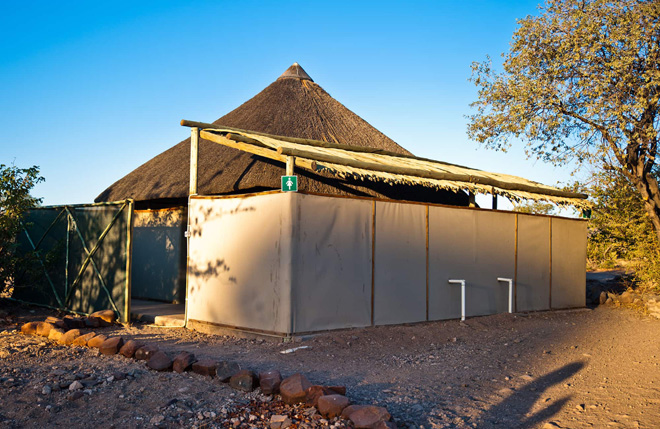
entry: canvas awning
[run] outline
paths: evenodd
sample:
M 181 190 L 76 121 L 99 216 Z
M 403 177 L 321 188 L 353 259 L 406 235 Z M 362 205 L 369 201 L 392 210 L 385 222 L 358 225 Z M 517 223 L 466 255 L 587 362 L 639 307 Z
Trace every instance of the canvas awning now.
M 458 191 L 463 190 L 474 193 L 500 195 L 515 201 L 527 200 L 551 202 L 560 205 L 572 205 L 579 208 L 588 208 L 587 195 L 563 190 L 516 176 L 505 174 L 488 172 L 448 163 L 366 147 L 271 135 L 192 121 L 182 120 L 181 125 L 199 129 L 199 137 L 207 140 L 243 151 L 285 163 L 289 160 L 294 160 L 295 166 L 314 172 L 327 172 L 339 178 L 356 178 L 361 180 L 378 181 L 391 184 L 418 185 L 432 188 Z

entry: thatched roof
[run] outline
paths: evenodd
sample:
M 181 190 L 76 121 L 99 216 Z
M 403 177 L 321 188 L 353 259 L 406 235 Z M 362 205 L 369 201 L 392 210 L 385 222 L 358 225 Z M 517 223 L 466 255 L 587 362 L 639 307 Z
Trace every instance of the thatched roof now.
M 294 64 L 275 81 L 250 100 L 214 122 L 217 125 L 276 135 L 371 147 L 404 154 L 411 154 L 333 98 L 309 77 L 298 64 Z M 198 171 L 198 193 L 204 195 L 230 194 L 259 191 L 269 189 L 279 189 L 281 177 L 284 173 L 284 165 L 276 161 L 200 139 Z M 138 201 L 187 198 L 189 181 L 190 139 L 188 138 L 145 163 L 113 184 L 99 195 L 95 201 L 109 201 L 132 198 Z M 300 172 L 299 190 L 329 194 L 371 196 L 400 199 L 467 205 L 467 197 L 464 193 L 431 190 L 422 186 L 398 186 L 351 179 L 341 180 L 330 174 Z

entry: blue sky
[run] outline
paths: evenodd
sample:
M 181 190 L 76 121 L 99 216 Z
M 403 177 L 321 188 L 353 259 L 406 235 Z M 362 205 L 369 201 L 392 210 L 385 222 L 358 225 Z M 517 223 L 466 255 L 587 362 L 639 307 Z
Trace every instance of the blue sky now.
M 520 145 L 506 154 L 485 150 L 467 139 L 465 115 L 470 113 L 469 103 L 476 99 L 476 89 L 468 82 L 471 61 L 483 61 L 488 54 L 498 63 L 511 39 L 518 18 L 537 13 L 537 1 L 408 1 L 404 2 L 310 1 L 136 1 L 132 2 L 11 1 L 4 4 L 0 24 L 0 163 L 24 166 L 39 165 L 46 180 L 33 191 L 48 204 L 89 203 L 108 186 L 149 159 L 187 137 L 189 130 L 178 125 L 181 118 L 210 122 L 232 110 L 273 82 L 292 62 L 297 62 L 330 94 L 381 131 L 417 155 L 488 170 L 519 175 L 548 184 L 570 181 L 570 170 L 526 159 Z

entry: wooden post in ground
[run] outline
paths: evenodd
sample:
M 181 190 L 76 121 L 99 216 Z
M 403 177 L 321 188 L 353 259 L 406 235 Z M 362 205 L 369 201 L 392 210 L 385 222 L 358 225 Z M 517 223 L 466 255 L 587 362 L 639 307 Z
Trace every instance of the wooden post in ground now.
M 193 195 L 197 194 L 197 184 L 198 162 L 198 155 L 199 133 L 199 128 L 193 127 L 191 130 L 191 142 L 190 165 L 190 180 L 189 195 Z

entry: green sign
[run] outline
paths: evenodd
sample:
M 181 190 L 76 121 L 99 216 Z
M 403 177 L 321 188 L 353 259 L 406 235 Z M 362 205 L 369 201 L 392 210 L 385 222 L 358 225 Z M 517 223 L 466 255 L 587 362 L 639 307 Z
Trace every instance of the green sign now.
M 281 186 L 281 190 L 284 192 L 298 192 L 297 176 L 293 175 L 291 176 L 282 176 Z

